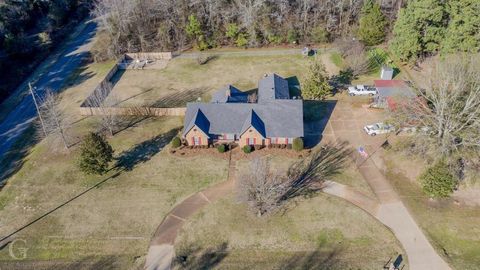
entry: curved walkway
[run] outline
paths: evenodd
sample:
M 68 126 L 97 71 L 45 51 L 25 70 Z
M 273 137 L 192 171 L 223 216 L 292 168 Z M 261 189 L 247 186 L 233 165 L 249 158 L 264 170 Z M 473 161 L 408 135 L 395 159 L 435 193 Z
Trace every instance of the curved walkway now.
M 414 270 L 448 270 L 452 268 L 438 255 L 399 198 L 388 181 L 377 167 L 371 158 L 362 161 L 357 166 L 364 179 L 369 183 L 377 198 L 372 198 L 348 186 L 331 181 L 325 182 L 322 192 L 339 197 L 359 207 L 390 228 L 407 253 L 409 269 Z M 235 163 L 230 161 L 228 172 L 228 180 L 192 195 L 176 206 L 165 218 L 157 229 L 150 244 L 144 269 L 153 270 L 169 270 L 174 257 L 174 243 L 177 233 L 187 219 L 200 209 L 214 201 L 228 194 L 233 190 L 235 175 Z
M 172 209 L 171 211 L 164 219 L 157 229 L 151 241 L 147 255 L 144 269 L 153 270 L 169 270 L 174 257 L 174 242 L 179 231 L 188 217 L 189 217 L 205 206 L 230 193 L 233 189 L 236 169 L 235 162 L 230 160 L 228 171 L 228 180 L 220 183 L 190 196 Z

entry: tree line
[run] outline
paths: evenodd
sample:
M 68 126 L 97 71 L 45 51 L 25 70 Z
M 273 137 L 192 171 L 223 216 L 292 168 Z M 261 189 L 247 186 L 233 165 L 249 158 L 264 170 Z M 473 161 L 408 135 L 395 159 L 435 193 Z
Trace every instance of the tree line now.
M 139 1 L 117 0 L 99 0 L 94 9 L 94 15 L 98 18 L 103 30 L 101 37 L 95 49 L 95 55 L 99 60 L 130 51 L 175 50 L 193 46 L 201 50 L 227 45 L 242 47 L 252 47 L 290 43 L 317 43 L 330 42 L 339 37 L 358 38 L 367 46 L 376 45 L 386 41 L 386 37 L 391 37 L 390 47 L 402 61 L 414 61 L 438 52 L 479 51 L 479 0 L 394 0 L 390 1 L 358 0 L 345 1 L 327 0 L 320 1 L 308 0 L 277 1 L 267 0 L 197 0 L 166 1 L 146 0 Z
M 14 0 L 6 0 L 0 2 L 0 75 L 0 102 L 9 96 L 15 89 L 55 47 L 71 30 L 75 26 L 75 22 L 80 20 L 87 16 L 91 7 L 90 1 L 82 0 L 52 0 L 48 1 L 40 0 L 28 0 L 24 1 Z
M 242 47 L 252 47 L 290 43 L 319 43 L 331 41 L 340 36 L 347 36 L 356 31 L 364 2 L 363 0 L 340 1 L 334 0 L 282 0 L 278 1 L 268 0 L 182 0 L 178 1 L 170 0 L 163 1 L 149 0 L 138 1 L 120 0 L 99 0 L 94 9 L 94 14 L 98 19 L 103 30 L 101 38 L 95 49 L 98 58 L 111 57 L 129 51 L 175 50 L 194 46 L 201 50 L 226 45 Z M 393 20 L 402 0 L 384 1 L 376 8 L 381 11 L 386 20 Z
M 410 0 L 406 7 L 400 10 L 393 29 L 393 38 L 390 46 L 392 50 L 401 60 L 413 62 L 423 58 L 440 52 L 444 54 L 459 52 L 478 52 L 480 48 L 480 1 L 476 0 Z

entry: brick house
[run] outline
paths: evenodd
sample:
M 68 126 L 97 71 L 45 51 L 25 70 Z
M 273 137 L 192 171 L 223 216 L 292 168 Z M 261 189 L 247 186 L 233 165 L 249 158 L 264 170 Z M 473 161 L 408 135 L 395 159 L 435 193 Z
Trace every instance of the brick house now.
M 294 138 L 303 138 L 304 134 L 303 121 L 303 100 L 290 98 L 288 83 L 285 79 L 275 74 L 270 74 L 263 77 L 259 82 L 257 98 L 253 98 L 246 93 L 239 90 L 233 86 L 229 85 L 213 94 L 212 101 L 208 103 L 194 102 L 188 103 L 182 136 L 188 145 L 204 145 L 220 143 L 236 143 L 241 146 L 250 145 L 292 144 Z

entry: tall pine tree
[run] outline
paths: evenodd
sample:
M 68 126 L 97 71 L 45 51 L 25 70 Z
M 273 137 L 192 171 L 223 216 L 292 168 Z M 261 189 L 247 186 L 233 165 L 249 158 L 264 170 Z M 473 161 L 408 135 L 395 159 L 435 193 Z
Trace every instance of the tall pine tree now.
M 333 88 L 331 86 L 328 81 L 328 76 L 325 70 L 325 67 L 321 61 L 315 57 L 310 63 L 306 80 L 302 88 L 302 98 L 309 100 L 322 100 L 332 93 Z
M 79 166 L 82 171 L 87 174 L 97 174 L 101 175 L 107 172 L 109 164 L 113 158 L 113 150 L 109 143 L 105 139 L 104 137 L 98 134 L 91 132 L 85 138 L 81 146 L 81 150 L 79 162 Z
M 440 0 L 414 0 L 409 2 L 406 8 L 401 9 L 393 30 L 394 36 L 390 47 L 393 51 L 401 60 L 408 61 L 416 60 L 420 56 L 437 52 L 440 47 L 440 44 L 444 36 L 446 20 L 444 1 Z
M 371 46 L 379 44 L 383 42 L 385 38 L 386 19 L 382 12 L 381 13 L 380 5 L 372 0 L 366 0 L 362 9 L 360 21 L 358 34 L 363 43 L 368 46 Z
M 450 53 L 458 51 L 467 52 L 476 52 L 480 50 L 480 0 L 450 0 L 447 4 L 447 11 L 449 14 L 449 21 L 444 40 L 442 44 L 442 52 L 446 53 Z

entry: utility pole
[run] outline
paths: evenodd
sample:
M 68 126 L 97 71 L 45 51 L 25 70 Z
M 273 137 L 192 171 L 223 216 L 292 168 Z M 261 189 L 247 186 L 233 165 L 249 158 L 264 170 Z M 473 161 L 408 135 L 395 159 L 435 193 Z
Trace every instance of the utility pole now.
M 38 104 L 32 87 L 30 82 L 28 83 L 29 87 L 29 90 L 33 99 L 37 112 L 38 115 L 40 120 L 45 137 L 47 136 L 47 134 L 44 123 L 41 113 L 39 109 L 39 105 Z

